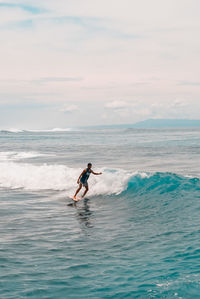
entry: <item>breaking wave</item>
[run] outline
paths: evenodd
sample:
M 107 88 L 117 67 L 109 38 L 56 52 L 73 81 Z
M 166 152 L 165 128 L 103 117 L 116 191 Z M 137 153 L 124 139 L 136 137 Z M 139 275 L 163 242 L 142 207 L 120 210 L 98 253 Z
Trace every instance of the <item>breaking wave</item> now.
M 22 129 L 12 128 L 14 129 L 10 128 L 12 129 L 1 129 L 0 132 L 9 133 L 16 133 L 31 132 L 35 133 L 46 132 L 68 132 L 73 130 L 70 128 L 60 128 L 44 129 L 34 129 L 30 130 Z
M 150 194 L 148 192 L 160 194 L 173 192 L 179 193 L 183 190 L 188 191 L 195 190 L 199 193 L 200 189 L 200 179 L 181 176 L 173 173 L 162 173 L 130 172 L 120 169 L 112 169 L 104 168 L 102 169 L 94 169 L 97 171 L 102 171 L 104 175 L 98 176 L 91 175 L 89 182 L 90 189 L 89 196 L 98 195 L 120 195 L 118 194 L 130 195 L 135 194 L 139 195 Z M 77 168 L 71 168 L 64 165 L 47 165 L 49 164 L 36 165 L 25 163 L 17 163 L 13 161 L 5 161 L 0 163 L 0 187 L 2 188 L 31 190 L 35 191 L 44 190 L 58 190 L 67 191 L 68 194 L 73 194 L 77 185 L 76 181 L 82 169 Z
M 34 151 L 25 152 L 9 151 L 3 151 L 5 152 L 0 152 L 0 161 L 12 161 L 24 159 L 33 158 L 45 155 Z

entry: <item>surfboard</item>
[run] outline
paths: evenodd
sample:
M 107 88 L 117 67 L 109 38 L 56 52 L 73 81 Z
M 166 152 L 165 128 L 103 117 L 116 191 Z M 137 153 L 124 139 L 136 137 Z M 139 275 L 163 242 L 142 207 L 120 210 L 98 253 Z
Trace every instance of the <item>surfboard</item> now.
M 74 207 L 75 207 L 76 203 L 77 202 L 72 202 L 74 203 L 68 203 L 67 206 Z
M 76 196 L 76 201 L 73 196 L 69 196 L 69 198 L 73 200 L 75 202 L 77 202 L 81 200 L 83 198 L 81 197 Z
M 69 206 L 75 207 L 78 202 L 83 198 L 79 197 L 76 197 L 77 200 L 74 200 L 74 198 L 69 196 L 69 200 L 70 199 L 73 201 L 70 203 L 66 205 Z

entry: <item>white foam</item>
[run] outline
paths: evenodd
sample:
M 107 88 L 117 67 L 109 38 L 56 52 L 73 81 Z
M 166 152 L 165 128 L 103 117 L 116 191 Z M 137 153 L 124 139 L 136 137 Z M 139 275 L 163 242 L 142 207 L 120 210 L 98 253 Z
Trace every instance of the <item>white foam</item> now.
M 2 162 L 0 165 L 0 187 L 13 189 L 20 188 L 27 190 L 43 190 L 47 189 L 56 190 L 66 190 L 68 195 L 72 195 L 77 187 L 77 179 L 80 174 L 82 170 L 77 168 L 70 168 L 64 165 L 47 165 L 49 164 L 35 165 L 26 163 L 6 162 Z M 133 174 L 122 170 L 96 169 L 94 171 L 102 171 L 104 175 L 96 176 L 91 174 L 89 181 L 90 190 L 89 191 L 89 195 L 105 195 L 118 194 L 125 190 L 129 179 Z
M 3 131 L 14 133 L 18 133 L 23 132 L 23 130 L 16 128 L 12 128 L 8 129 L 0 130 Z
M 38 129 L 32 130 L 25 130 L 28 132 L 67 132 L 71 131 L 71 128 L 55 128 L 51 129 L 45 129 L 47 130 L 43 129 L 39 130 L 40 129 L 36 130 Z
M 23 159 L 32 158 L 40 156 L 43 156 L 43 154 L 36 152 L 32 151 L 28 152 L 22 152 L 10 151 L 6 151 L 4 152 L 0 152 L 0 161 L 13 161 Z
M 162 286 L 166 287 L 172 284 L 174 282 L 166 282 L 164 283 L 157 283 L 156 285 L 159 287 L 164 287 Z
M 21 130 L 23 129 L 13 128 L 9 128 L 11 129 L 1 129 L 0 131 L 3 132 L 17 133 L 26 132 L 37 132 L 35 133 L 44 132 L 68 132 L 72 130 L 71 128 L 60 128 L 44 129 L 25 129 Z

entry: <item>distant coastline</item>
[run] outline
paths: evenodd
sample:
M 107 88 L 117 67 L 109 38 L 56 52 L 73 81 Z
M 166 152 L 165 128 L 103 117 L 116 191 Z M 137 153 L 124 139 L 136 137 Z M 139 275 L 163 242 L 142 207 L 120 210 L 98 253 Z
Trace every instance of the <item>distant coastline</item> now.
M 88 126 L 88 128 L 101 129 L 124 128 L 141 128 L 145 129 L 156 128 L 183 128 L 200 127 L 200 120 L 179 119 L 178 119 L 149 119 L 142 121 L 131 124 L 122 124 L 108 125 Z

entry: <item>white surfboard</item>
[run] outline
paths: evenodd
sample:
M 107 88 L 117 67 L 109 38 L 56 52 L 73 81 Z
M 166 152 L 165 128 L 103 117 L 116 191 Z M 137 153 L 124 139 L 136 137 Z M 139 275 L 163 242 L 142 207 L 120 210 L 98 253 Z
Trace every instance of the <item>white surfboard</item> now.
M 81 200 L 82 198 L 83 197 L 78 197 L 77 195 L 75 200 L 73 196 L 68 197 L 73 200 L 75 202 L 77 202 Z

